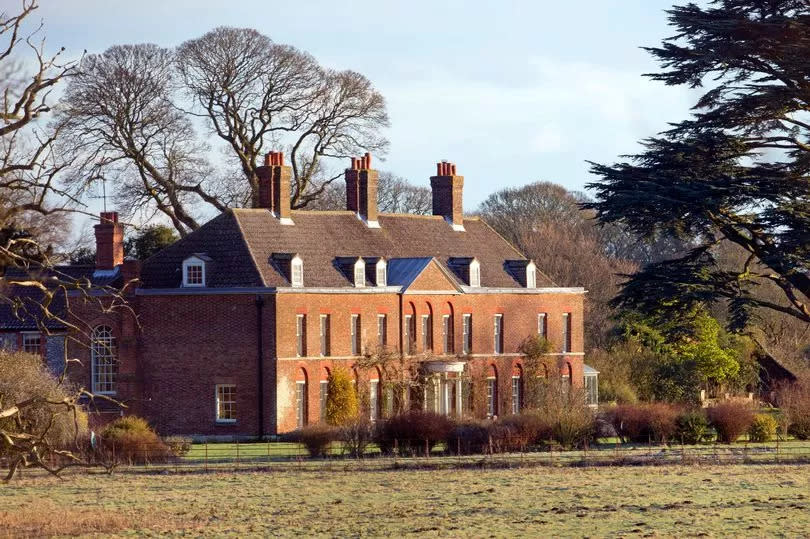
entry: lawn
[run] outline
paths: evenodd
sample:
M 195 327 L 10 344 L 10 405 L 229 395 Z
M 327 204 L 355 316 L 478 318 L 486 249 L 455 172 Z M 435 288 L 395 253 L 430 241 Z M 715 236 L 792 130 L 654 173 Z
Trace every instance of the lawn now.
M 395 536 L 413 534 L 445 537 L 627 535 L 741 535 L 745 536 L 804 535 L 810 527 L 810 468 L 802 466 L 750 465 L 746 466 L 687 467 L 543 468 L 488 470 L 374 471 L 309 471 L 292 469 L 273 473 L 249 472 L 197 474 L 119 474 L 111 476 L 74 473 L 62 481 L 27 472 L 23 478 L 0 488 L 0 535 L 115 534 L 183 532 L 218 536 L 307 535 L 352 535 Z

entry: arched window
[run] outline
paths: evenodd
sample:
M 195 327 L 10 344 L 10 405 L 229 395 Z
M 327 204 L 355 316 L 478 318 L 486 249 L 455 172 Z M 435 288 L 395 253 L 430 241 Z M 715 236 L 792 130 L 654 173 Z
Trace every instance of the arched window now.
M 93 392 L 100 394 L 115 394 L 118 365 L 117 354 L 114 337 L 111 328 L 107 326 L 98 326 L 92 330 L 91 341 L 91 375 Z
M 498 379 L 497 370 L 495 366 L 491 364 L 486 381 L 487 411 L 487 417 L 492 418 L 498 415 Z
M 452 304 L 447 302 L 445 313 L 442 318 L 442 329 L 443 353 L 447 355 L 453 354 L 455 350 L 454 345 L 454 312 Z
M 301 258 L 297 255 L 292 258 L 291 263 L 291 287 L 303 287 L 303 262 Z
M 480 270 L 480 263 L 475 259 L 470 262 L 469 269 L 469 285 L 472 287 L 481 287 Z
M 380 415 L 380 391 L 381 375 L 379 369 L 375 368 L 371 373 L 371 378 L 369 382 L 369 410 L 370 414 L 369 418 L 373 422 L 378 420 Z
M 422 315 L 421 319 L 422 343 L 422 351 L 425 352 L 433 351 L 433 310 L 430 303 L 426 303 L 426 313 Z
M 536 288 L 536 265 L 531 261 L 526 268 L 526 287 L 530 289 Z
M 308 378 L 305 369 L 301 368 L 297 373 L 296 386 L 296 401 L 297 423 L 298 428 L 302 428 L 308 424 Z
M 513 368 L 512 379 L 512 414 L 519 414 L 523 406 L 523 373 L 521 365 L 517 365 Z
M 319 388 L 320 417 L 321 421 L 326 421 L 326 411 L 328 396 L 328 384 L 330 373 L 329 368 L 323 368 L 322 371 L 322 376 L 320 381 Z

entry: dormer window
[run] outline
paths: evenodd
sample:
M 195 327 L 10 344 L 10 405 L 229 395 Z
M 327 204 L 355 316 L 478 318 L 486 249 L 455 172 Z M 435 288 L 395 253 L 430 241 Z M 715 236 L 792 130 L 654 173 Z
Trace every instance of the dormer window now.
M 385 259 L 380 259 L 376 264 L 376 279 L 375 281 L 377 286 L 387 286 L 387 265 Z
M 353 271 L 354 283 L 355 287 L 365 287 L 365 263 L 361 257 L 355 262 Z
M 472 287 L 480 287 L 480 264 L 477 260 L 473 259 L 470 263 L 469 268 L 469 285 Z
M 526 267 L 526 288 L 531 289 L 536 288 L 536 267 L 534 263 L 530 262 Z
M 183 261 L 182 268 L 182 287 L 202 287 L 206 286 L 206 267 L 207 263 L 210 259 L 204 255 L 196 254 Z
M 291 274 L 290 281 L 292 287 L 303 287 L 303 262 L 301 258 L 297 255 L 292 258 L 290 265 L 290 270 Z

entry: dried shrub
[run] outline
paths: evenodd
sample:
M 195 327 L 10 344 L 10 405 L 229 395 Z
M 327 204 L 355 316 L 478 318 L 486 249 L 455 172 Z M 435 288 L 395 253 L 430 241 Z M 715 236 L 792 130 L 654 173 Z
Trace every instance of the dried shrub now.
M 726 401 L 718 404 L 706 410 L 710 422 L 716 431 L 718 440 L 724 443 L 733 443 L 744 433 L 748 430 L 754 419 L 754 413 L 749 403 L 733 401 Z
M 358 419 L 343 426 L 340 430 L 340 439 L 343 443 L 344 450 L 352 457 L 362 457 L 373 440 L 374 431 L 374 427 L 372 423 L 365 419 Z
M 463 455 L 488 453 L 489 449 L 490 421 L 473 421 L 466 421 L 455 424 L 451 430 L 446 441 L 448 449 L 451 453 L 463 454 Z
M 192 444 L 191 438 L 176 435 L 164 437 L 164 442 L 169 448 L 172 454 L 176 457 L 183 457 L 190 451 Z
M 787 385 L 781 388 L 778 393 L 778 401 L 783 415 L 788 426 L 788 433 L 801 440 L 806 440 L 810 439 L 810 380 L 803 380 L 800 382 Z
M 325 457 L 332 442 L 337 441 L 340 437 L 339 430 L 331 426 L 322 424 L 315 424 L 306 426 L 295 432 L 291 438 L 304 445 L 310 457 Z
M 706 440 L 709 434 L 709 423 L 705 414 L 700 410 L 687 410 L 676 417 L 676 436 L 683 444 L 697 444 Z
M 752 442 L 767 442 L 772 440 L 776 434 L 778 425 L 777 421 L 773 416 L 766 414 L 756 414 L 748 429 L 749 439 Z
M 379 424 L 375 431 L 375 441 L 384 453 L 391 453 L 396 445 L 402 454 L 424 454 L 426 447 L 429 451 L 437 444 L 447 439 L 449 434 L 453 428 L 453 422 L 445 416 L 429 412 L 415 411 L 410 411 L 405 413 L 394 416 Z
M 641 443 L 648 442 L 655 442 L 666 443 L 677 433 L 677 426 L 678 408 L 666 403 L 646 403 L 633 405 L 619 405 L 606 411 L 606 417 L 612 424 L 618 436 L 625 442 Z
M 553 429 L 546 420 L 533 413 L 506 416 L 491 425 L 490 431 L 494 448 L 497 452 L 505 452 L 524 451 L 529 446 L 535 443 L 540 437 L 545 438 L 553 436 Z
M 166 462 L 172 454 L 170 449 L 150 426 L 145 419 L 132 415 L 119 418 L 107 425 L 101 433 L 101 445 L 102 459 L 105 463 L 113 465 L 120 463 L 138 464 Z
M 358 399 L 356 389 L 349 372 L 344 368 L 337 366 L 331 370 L 328 379 L 326 409 L 325 417 L 328 424 L 336 426 L 340 426 L 348 424 L 354 420 L 358 415 Z
M 595 438 L 596 430 L 596 420 L 594 412 L 586 405 L 584 390 L 572 387 L 563 379 L 558 377 L 545 380 L 542 386 L 537 392 L 536 407 L 528 412 L 535 414 L 541 418 L 544 426 L 538 434 L 538 438 L 552 439 L 561 445 L 568 448 L 584 445 Z

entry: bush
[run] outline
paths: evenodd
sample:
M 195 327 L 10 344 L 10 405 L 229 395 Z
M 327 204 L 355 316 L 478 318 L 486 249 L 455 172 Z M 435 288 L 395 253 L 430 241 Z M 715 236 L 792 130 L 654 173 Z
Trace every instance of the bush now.
M 618 436 L 625 442 L 641 443 L 650 442 L 667 442 L 677 433 L 677 425 L 678 409 L 669 404 L 661 403 L 648 403 L 635 405 L 620 405 L 609 409 L 606 413 L 606 417 L 612 424 Z
M 716 405 L 706 410 L 710 422 L 717 432 L 718 441 L 725 443 L 733 443 L 744 433 L 748 430 L 754 419 L 754 414 L 750 404 L 746 403 L 731 401 L 727 401 Z
M 328 378 L 326 409 L 325 417 L 328 424 L 338 426 L 346 425 L 352 422 L 358 415 L 358 400 L 355 386 L 348 371 L 341 367 L 336 366 L 331 371 Z
M 146 420 L 137 416 L 130 415 L 119 418 L 105 426 L 101 434 L 101 448 L 103 460 L 112 465 L 123 463 L 137 464 L 166 462 L 171 455 L 171 450 L 160 438 L 150 426 Z
M 372 441 L 374 432 L 373 424 L 369 421 L 364 419 L 358 419 L 340 428 L 340 438 L 343 443 L 343 448 L 350 456 L 357 457 L 362 457 L 365 453 L 368 446 Z
M 530 445 L 534 444 L 540 438 L 547 438 L 553 435 L 552 429 L 545 420 L 535 413 L 523 413 L 525 414 L 507 416 L 500 419 L 492 425 L 498 433 L 493 436 L 493 445 L 497 444 L 497 450 L 506 452 L 523 451 Z
M 416 411 L 410 411 L 392 417 L 378 425 L 375 431 L 375 440 L 384 453 L 391 453 L 396 445 L 401 454 L 424 454 L 426 446 L 429 451 L 438 443 L 447 439 L 453 427 L 452 421 L 445 416 L 428 412 Z
M 189 438 L 181 436 L 173 435 L 164 438 L 164 442 L 169 448 L 172 454 L 176 457 L 181 457 L 186 455 L 190 451 L 192 444 L 192 440 Z
M 709 423 L 707 417 L 702 411 L 696 410 L 692 410 L 679 414 L 676 419 L 676 436 L 683 444 L 697 444 L 703 442 L 708 437 L 709 431 Z
M 800 383 L 794 383 L 781 388 L 778 394 L 778 400 L 783 415 L 788 426 L 788 433 L 801 440 L 806 440 L 810 439 L 810 380 L 804 380 Z
M 583 390 L 570 387 L 562 378 L 557 377 L 547 380 L 538 391 L 536 409 L 531 412 L 541 417 L 544 425 L 537 438 L 551 438 L 565 447 L 581 446 L 593 439 L 596 431 L 596 424 L 594 412 L 585 404 L 585 396 Z
M 304 445 L 310 457 L 321 457 L 326 456 L 329 445 L 340 438 L 338 430 L 331 426 L 322 424 L 315 424 L 304 427 L 296 432 L 292 438 Z
M 767 414 L 757 414 L 754 418 L 748 430 L 749 438 L 750 442 L 767 442 L 773 439 L 776 434 L 778 424 L 775 418 Z
M 467 421 L 455 424 L 449 433 L 446 443 L 450 452 L 464 455 L 488 453 L 489 449 L 490 421 Z

